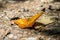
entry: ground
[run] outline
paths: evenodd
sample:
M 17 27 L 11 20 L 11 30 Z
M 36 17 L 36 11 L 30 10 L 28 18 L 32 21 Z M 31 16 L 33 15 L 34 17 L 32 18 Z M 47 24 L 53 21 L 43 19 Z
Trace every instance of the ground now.
M 17 1 L 17 2 L 16 1 L 10 1 L 6 3 L 5 2 L 3 2 L 3 5 L 1 6 L 1 8 L 0 8 L 1 10 L 0 10 L 0 40 L 60 40 L 60 34 L 59 33 L 60 33 L 60 26 L 59 25 L 60 25 L 60 18 L 59 17 L 60 17 L 60 2 L 57 2 L 52 0 L 50 1 L 43 1 L 43 0 L 41 1 L 41 0 L 28 0 L 28 1 Z M 33 28 L 32 29 L 30 28 L 30 29 L 22 29 L 17 26 L 16 24 L 14 24 L 14 21 L 12 20 L 12 18 L 20 17 L 19 18 L 29 18 L 35 14 L 38 13 L 38 12 L 43 11 L 44 13 L 41 17 L 40 16 L 38 20 L 36 20 L 37 23 L 34 25 L 34 28 Z M 44 20 L 44 22 L 42 20 Z M 5 4 L 4 3 L 5 3 Z M 48 21 L 47 21 L 48 20 Z M 45 22 L 45 23 L 44 23 Z M 39 24 L 39 25 L 38 25 Z

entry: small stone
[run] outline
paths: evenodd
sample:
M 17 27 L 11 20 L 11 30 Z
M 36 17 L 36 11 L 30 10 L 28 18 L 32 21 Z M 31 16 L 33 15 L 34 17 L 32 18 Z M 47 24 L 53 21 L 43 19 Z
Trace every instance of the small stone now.
M 17 37 L 22 37 L 24 35 L 20 34 L 16 34 L 19 36 Z
M 14 36 L 14 39 L 18 38 L 16 37 L 18 36 Z
M 10 3 L 13 3 L 17 1 L 10 0 L 6 0 Z
M 3 17 L 5 14 L 1 12 L 0 15 L 0 17 Z
M 28 40 L 37 40 L 37 39 L 33 37 L 29 37 L 29 38 L 26 39 Z
M 21 40 L 26 40 L 26 38 L 21 38 Z
M 55 0 L 41 0 L 41 2 L 49 2 L 47 3 L 52 2 Z
M 10 19 L 6 16 L 4 16 L 3 19 L 4 20 L 8 21 Z
M 9 38 L 13 38 L 13 34 L 9 34 L 8 36 Z
M 25 3 L 29 3 L 31 1 L 25 1 Z

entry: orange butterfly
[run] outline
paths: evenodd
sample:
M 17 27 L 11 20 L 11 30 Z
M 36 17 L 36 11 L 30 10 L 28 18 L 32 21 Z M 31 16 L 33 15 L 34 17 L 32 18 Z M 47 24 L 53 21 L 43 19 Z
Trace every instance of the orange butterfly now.
M 28 28 L 33 26 L 35 22 L 43 13 L 44 12 L 40 12 L 30 18 L 28 19 L 29 18 L 23 19 L 18 19 L 13 22 L 16 24 L 21 28 Z

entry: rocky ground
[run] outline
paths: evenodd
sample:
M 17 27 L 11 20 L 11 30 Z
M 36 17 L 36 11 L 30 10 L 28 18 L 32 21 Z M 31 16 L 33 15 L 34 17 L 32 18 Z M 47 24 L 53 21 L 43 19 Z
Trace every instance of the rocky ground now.
M 5 1 L 1 2 L 0 7 L 0 40 L 60 40 L 60 2 L 55 0 L 56 1 L 52 0 L 47 1 L 49 0 L 34 0 L 20 1 L 15 1 L 9 0 L 11 1 Z M 15 25 L 13 19 L 15 18 L 19 18 L 17 17 L 22 18 L 28 18 L 41 11 L 42 11 L 45 13 L 35 22 L 37 22 L 34 26 L 34 28 L 30 29 L 32 28 L 28 29 L 23 29 L 19 28 L 16 24 Z

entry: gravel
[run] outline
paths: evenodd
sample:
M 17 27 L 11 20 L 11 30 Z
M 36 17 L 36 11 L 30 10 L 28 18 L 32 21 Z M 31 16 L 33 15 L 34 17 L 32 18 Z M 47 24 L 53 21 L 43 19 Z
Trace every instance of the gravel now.
M 22 1 L 19 1 L 19 2 L 13 1 L 11 0 L 9 1 L 9 0 L 7 1 L 7 3 L 5 3 L 6 1 L 5 2 L 4 1 L 2 1 L 2 4 L 4 6 L 4 8 L 1 8 L 1 10 L 0 10 L 0 40 L 60 40 L 59 36 L 60 36 L 60 26 L 59 25 L 60 24 L 60 10 L 59 9 L 60 9 L 60 3 L 53 0 L 28 0 L 23 2 Z M 45 14 L 42 15 L 36 22 L 39 22 L 37 24 L 39 24 L 39 25 L 37 25 L 35 24 L 34 28 L 33 29 L 22 29 L 17 26 L 16 24 L 14 24 L 14 21 L 12 20 L 13 17 L 15 19 L 15 18 L 18 19 L 18 18 L 29 18 L 37 13 L 41 11 L 44 11 Z M 45 20 L 46 23 L 43 22 L 42 20 Z M 47 17 L 47 19 L 43 19 Z M 49 20 L 49 22 L 47 20 Z M 4 3 L 5 3 L 5 4 Z M 57 10 L 58 10 L 58 11 Z M 47 22 L 46 21 L 47 21 Z M 53 22 L 52 22 L 53 21 Z

